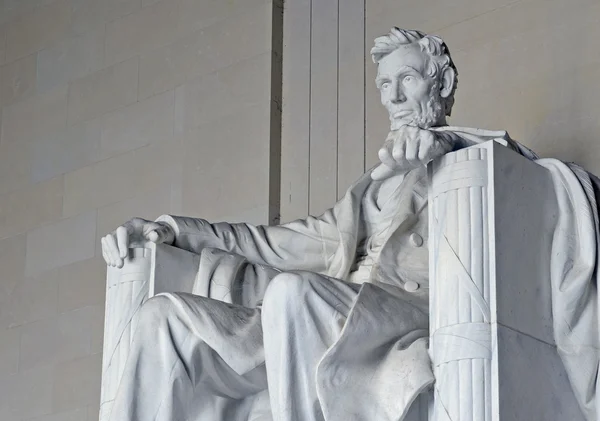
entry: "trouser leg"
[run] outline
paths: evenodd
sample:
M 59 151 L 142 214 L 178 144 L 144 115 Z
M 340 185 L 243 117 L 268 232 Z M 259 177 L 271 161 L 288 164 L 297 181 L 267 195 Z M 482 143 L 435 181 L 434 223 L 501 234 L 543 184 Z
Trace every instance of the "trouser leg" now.
M 219 419 L 235 420 L 244 418 L 238 411 L 250 411 L 252 404 L 243 400 L 267 388 L 260 311 L 188 294 L 161 294 L 147 301 L 140 311 L 139 321 L 110 421 L 213 421 Z
M 277 275 L 268 286 L 263 302 L 262 318 L 267 374 L 273 419 L 277 421 L 317 421 L 323 418 L 316 390 L 316 371 L 318 363 L 328 349 L 338 338 L 359 290 L 360 286 L 329 278 L 308 272 L 296 272 Z

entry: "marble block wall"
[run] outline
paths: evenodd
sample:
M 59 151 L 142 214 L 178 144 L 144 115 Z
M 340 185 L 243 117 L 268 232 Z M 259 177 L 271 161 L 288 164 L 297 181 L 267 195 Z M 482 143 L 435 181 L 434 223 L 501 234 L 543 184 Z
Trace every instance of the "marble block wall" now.
M 98 412 L 104 308 L 105 268 L 101 258 L 99 237 L 134 215 L 153 218 L 163 213 L 197 215 L 211 219 L 238 220 L 266 223 L 277 219 L 279 188 L 279 107 L 281 40 L 280 8 L 271 0 L 0 0 L 0 98 L 1 116 L 0 159 L 0 421 L 96 421 Z
M 459 70 L 459 84 L 451 124 L 507 131 L 515 138 L 544 156 L 577 162 L 600 175 L 600 121 L 596 116 L 600 111 L 600 85 L 597 81 L 600 53 L 597 41 L 600 37 L 600 3 L 596 0 L 323 0 L 290 0 L 285 3 L 281 204 L 281 216 L 283 221 L 321 212 L 332 205 L 358 175 L 377 162 L 377 153 L 390 129 L 387 114 L 381 105 L 374 81 L 376 68 L 368 54 L 375 37 L 387 33 L 392 26 L 419 30 L 440 35 L 447 41 Z

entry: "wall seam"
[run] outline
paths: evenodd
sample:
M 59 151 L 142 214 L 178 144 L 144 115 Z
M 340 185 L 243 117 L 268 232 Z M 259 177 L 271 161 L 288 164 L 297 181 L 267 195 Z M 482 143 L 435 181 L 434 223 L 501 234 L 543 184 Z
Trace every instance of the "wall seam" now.
M 367 145 L 366 136 L 366 120 L 367 116 L 366 112 L 367 108 L 367 91 L 366 87 L 367 61 L 366 45 L 367 23 L 367 4 L 366 0 L 363 0 L 363 43 L 362 47 L 363 51 L 363 115 L 363 173 L 367 171 L 366 164 Z
M 339 110 L 340 98 L 340 25 L 340 0 L 337 0 L 337 16 L 336 20 L 337 28 L 337 41 L 336 50 L 337 54 L 336 59 L 336 167 L 335 190 L 335 196 L 334 200 L 337 202 L 339 195 L 339 173 L 340 169 L 339 164 L 340 149 L 339 138 L 340 116 Z
M 308 159 L 308 169 L 307 192 L 307 205 L 306 214 L 310 216 L 311 194 L 311 162 L 310 158 L 311 154 L 311 145 L 312 141 L 311 137 L 312 117 L 311 111 L 312 103 L 312 44 L 313 18 L 312 20 L 313 12 L 313 0 L 310 0 L 309 29 L 309 73 L 308 96 L 309 94 L 308 103 Z
M 281 215 L 281 187 L 282 153 L 282 100 L 283 78 L 283 15 L 284 11 L 283 4 L 284 0 L 273 0 L 272 5 L 271 39 L 270 102 L 269 163 L 268 192 L 268 225 L 276 225 L 280 223 Z

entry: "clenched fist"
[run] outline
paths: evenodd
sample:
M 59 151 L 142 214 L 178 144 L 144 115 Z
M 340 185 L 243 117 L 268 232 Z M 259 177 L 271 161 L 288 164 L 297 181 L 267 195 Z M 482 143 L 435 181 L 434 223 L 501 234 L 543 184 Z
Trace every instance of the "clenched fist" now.
M 114 267 L 122 268 L 130 244 L 138 244 L 142 245 L 148 241 L 156 243 L 163 243 L 172 244 L 175 238 L 175 233 L 171 226 L 164 222 L 156 222 L 150 221 L 140 218 L 134 218 L 101 239 L 103 257 L 107 264 Z
M 381 164 L 372 172 L 371 176 L 373 180 L 383 180 L 397 173 L 405 173 L 420 166 L 425 166 L 430 161 L 452 150 L 453 146 L 452 137 L 447 133 L 438 132 L 411 126 L 403 126 L 398 129 L 390 132 L 383 146 L 379 151 L 379 157 Z

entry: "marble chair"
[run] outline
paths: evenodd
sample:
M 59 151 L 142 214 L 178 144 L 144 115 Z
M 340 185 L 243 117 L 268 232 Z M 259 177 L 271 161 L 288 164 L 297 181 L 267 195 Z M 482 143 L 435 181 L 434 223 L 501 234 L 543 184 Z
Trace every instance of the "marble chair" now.
M 433 390 L 424 394 L 407 417 L 409 421 L 434 421 L 585 420 L 576 401 L 554 343 L 548 266 L 553 222 L 559 216 L 551 179 L 547 170 L 496 142 L 490 142 L 448 154 L 429 165 L 430 319 L 430 352 L 436 380 Z M 136 324 L 135 311 L 145 300 L 160 292 L 194 292 L 194 283 L 199 262 L 197 255 L 170 246 L 153 244 L 147 248 L 132 248 L 122 270 L 108 267 L 104 353 L 100 420 L 104 420 L 114 398 Z

